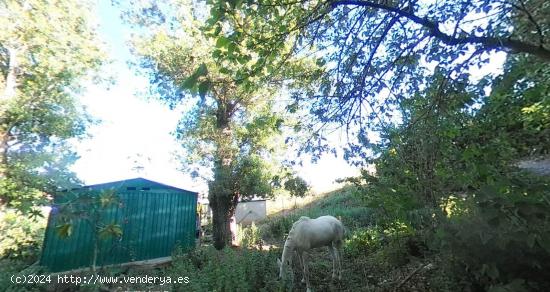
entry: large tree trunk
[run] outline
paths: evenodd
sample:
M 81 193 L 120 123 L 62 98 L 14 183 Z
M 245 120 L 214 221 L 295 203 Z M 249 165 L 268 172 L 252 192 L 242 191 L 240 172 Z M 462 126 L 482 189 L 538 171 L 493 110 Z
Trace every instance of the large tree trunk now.
M 230 228 L 230 221 L 232 215 L 230 211 L 231 208 L 232 194 L 228 189 L 224 188 L 224 182 L 223 178 L 216 175 L 214 181 L 209 184 L 209 200 L 213 214 L 213 233 L 214 247 L 219 250 L 224 248 L 226 245 L 231 244 L 232 234 Z M 224 171 L 219 169 L 216 171 Z
M 233 157 L 231 149 L 232 145 L 232 133 L 229 122 L 233 111 L 232 107 L 222 100 L 218 100 L 217 119 L 216 124 L 218 135 L 216 139 L 216 155 L 214 165 L 214 180 L 209 183 L 209 200 L 213 214 L 213 233 L 214 247 L 219 250 L 224 248 L 227 244 L 231 244 L 232 236 L 230 225 L 235 208 L 235 194 L 233 189 L 232 168 L 232 163 Z
M 213 217 L 213 233 L 214 247 L 219 250 L 224 248 L 226 245 L 230 245 L 232 240 L 232 234 L 230 228 L 230 220 L 231 216 L 229 214 L 226 203 L 221 202 L 218 197 L 218 200 L 214 199 L 216 202 L 217 208 L 212 205 Z

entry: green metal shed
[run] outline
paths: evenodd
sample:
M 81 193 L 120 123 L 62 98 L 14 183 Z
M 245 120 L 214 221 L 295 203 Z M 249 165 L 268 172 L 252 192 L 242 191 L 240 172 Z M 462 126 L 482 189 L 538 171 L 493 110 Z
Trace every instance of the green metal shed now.
M 152 259 L 170 256 L 174 248 L 178 245 L 185 249 L 192 249 L 195 244 L 197 193 L 162 184 L 142 178 L 131 179 L 65 190 L 55 195 L 54 202 L 48 220 L 48 224 L 45 234 L 40 264 L 52 272 L 64 271 L 91 266 L 94 249 L 92 227 L 81 219 L 74 221 L 72 234 L 66 238 L 59 237 L 56 227 L 60 224 L 59 206 L 65 202 L 68 196 L 78 196 L 85 193 L 92 196 L 96 196 L 106 191 L 113 191 L 120 202 L 115 206 L 103 209 L 100 216 L 107 222 L 114 222 L 122 228 L 122 237 L 101 240 L 98 250 L 97 266 L 116 264 Z

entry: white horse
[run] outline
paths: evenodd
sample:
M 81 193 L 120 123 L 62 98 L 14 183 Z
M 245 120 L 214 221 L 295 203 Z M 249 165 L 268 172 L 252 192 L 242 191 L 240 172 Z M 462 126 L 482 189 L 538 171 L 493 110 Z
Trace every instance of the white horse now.
M 302 217 L 294 223 L 285 242 L 282 255 L 282 259 L 277 260 L 280 271 L 279 278 L 285 278 L 285 270 L 291 266 L 293 252 L 296 252 L 303 268 L 303 277 L 302 282 L 306 282 L 307 292 L 311 291 L 309 279 L 308 260 L 307 253 L 310 249 L 327 246 L 331 255 L 333 263 L 333 268 L 332 279 L 337 277 L 340 281 L 342 277 L 341 256 L 341 249 L 343 242 L 345 230 L 344 226 L 339 220 L 332 216 L 322 216 L 315 219 L 311 219 L 307 217 Z M 337 271 L 337 264 L 338 266 L 338 274 Z

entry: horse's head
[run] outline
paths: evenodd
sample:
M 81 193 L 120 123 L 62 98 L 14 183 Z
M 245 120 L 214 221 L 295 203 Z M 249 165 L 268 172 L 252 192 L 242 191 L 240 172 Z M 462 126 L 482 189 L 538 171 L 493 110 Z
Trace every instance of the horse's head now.
M 290 271 L 290 264 L 291 264 L 289 259 L 285 259 L 284 256 L 282 260 L 278 258 L 277 260 L 277 264 L 279 269 L 279 280 L 284 279 L 286 279 L 286 274 L 289 269 Z
M 287 240 L 285 243 L 281 259 L 277 259 L 277 262 L 279 270 L 279 279 L 286 279 L 286 275 L 287 271 L 291 271 L 291 265 L 292 257 L 294 249 L 290 238 L 287 238 Z

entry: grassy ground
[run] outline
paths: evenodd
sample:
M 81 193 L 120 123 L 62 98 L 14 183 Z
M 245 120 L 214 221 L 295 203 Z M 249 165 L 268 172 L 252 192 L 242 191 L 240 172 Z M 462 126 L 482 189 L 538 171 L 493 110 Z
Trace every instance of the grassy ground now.
M 327 248 L 316 249 L 310 252 L 310 281 L 315 291 L 426 291 L 431 290 L 423 276 L 431 267 L 425 259 L 411 257 L 407 239 L 394 241 L 386 247 L 374 246 L 371 242 L 376 240 L 370 236 L 375 221 L 369 209 L 363 206 L 361 199 L 354 195 L 354 188 L 346 187 L 327 194 L 319 199 L 293 211 L 273 215 L 260 225 L 263 241 L 278 247 L 283 245 L 286 235 L 293 222 L 301 216 L 307 216 L 313 218 L 324 215 L 332 215 L 340 219 L 348 229 L 349 235 L 343 250 L 343 279 L 339 281 L 331 279 L 332 269 L 332 262 Z M 295 259 L 293 266 L 296 279 L 302 279 L 302 272 Z M 293 287 L 297 291 L 305 291 L 305 285 L 296 280 Z M 278 250 L 280 256 L 281 250 Z
M 19 291 L 123 291 L 131 290 L 160 291 L 284 291 L 291 287 L 293 291 L 305 291 L 305 285 L 299 281 L 302 277 L 300 268 L 295 263 L 294 270 L 297 281 L 284 283 L 277 280 L 278 269 L 275 261 L 282 253 L 281 247 L 293 222 L 301 216 L 316 217 L 327 214 L 340 218 L 350 232 L 343 253 L 343 277 L 341 281 L 331 280 L 332 264 L 327 248 L 312 251 L 310 257 L 311 283 L 315 291 L 427 291 L 431 290 L 425 277 L 429 268 L 420 268 L 428 263 L 425 259 L 412 257 L 407 239 L 390 241 L 382 247 L 379 243 L 383 241 L 371 228 L 374 220 L 369 209 L 363 206 L 360 199 L 354 195 L 354 188 L 348 187 L 323 195 L 295 210 L 276 213 L 258 225 L 259 232 L 251 232 L 250 236 L 255 237 L 262 236 L 261 245 L 257 245 L 259 238 L 248 238 L 248 247 L 228 248 L 220 252 L 209 246 L 204 246 L 189 253 L 175 251 L 172 264 L 164 267 L 144 269 L 129 268 L 112 268 L 100 271 L 103 276 L 132 276 L 183 277 L 189 277 L 189 283 L 157 285 L 129 284 L 61 285 L 10 285 L 7 276 L 16 272 L 6 264 L 0 268 L 0 286 L 0 290 Z

